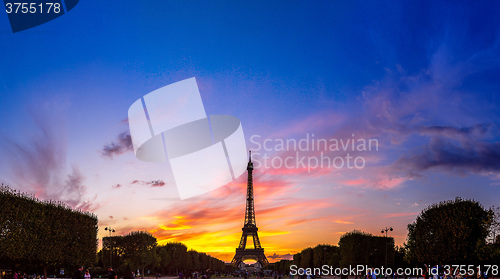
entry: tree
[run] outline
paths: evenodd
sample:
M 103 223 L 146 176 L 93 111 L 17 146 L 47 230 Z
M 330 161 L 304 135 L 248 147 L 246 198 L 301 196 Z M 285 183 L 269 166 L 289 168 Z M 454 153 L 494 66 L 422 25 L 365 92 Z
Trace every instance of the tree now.
M 319 267 L 326 263 L 325 262 L 326 246 L 321 245 L 317 245 L 317 246 L 313 248 L 313 261 L 314 267 Z
M 124 241 L 125 241 L 123 236 L 113 236 L 109 237 L 102 237 L 102 245 L 103 247 L 101 251 L 101 259 L 104 265 L 108 267 L 111 266 L 116 269 L 120 267 L 125 268 L 123 260 L 125 251 L 124 250 Z
M 406 256 L 407 251 L 405 246 L 396 246 L 395 250 L 394 259 L 394 266 L 399 267 L 405 268 L 406 267 L 410 267 L 408 263 L 405 258 Z
M 184 266 L 185 259 L 185 255 L 187 252 L 187 246 L 182 243 L 178 242 L 172 242 L 174 243 L 169 243 L 167 244 L 167 248 L 171 254 L 173 260 L 171 266 L 174 271 L 175 269 L 175 274 L 178 275 L 180 269 L 181 270 Z M 208 262 L 207 260 L 207 264 L 208 266 Z
M 301 253 L 296 253 L 298 254 L 293 255 L 293 264 L 299 266 L 301 262 Z
M 150 265 L 154 265 L 155 261 L 160 262 L 156 259 L 157 255 L 155 249 L 156 249 L 157 239 L 148 232 L 142 231 L 135 231 L 123 236 L 104 237 L 103 242 L 102 259 L 104 263 L 108 263 L 111 256 L 112 258 L 113 266 L 119 267 L 123 271 L 127 273 L 130 268 L 134 269 L 140 269 L 142 272 L 142 276 L 144 276 L 144 269 Z
M 305 268 L 313 267 L 313 249 L 311 248 L 307 248 L 301 251 L 301 258 L 300 265 L 298 266 Z
M 311 267 L 321 267 L 322 265 L 339 266 L 340 258 L 339 247 L 331 245 L 325 244 L 320 244 L 313 248 L 310 247 L 302 250 L 300 253 L 293 255 L 293 261 L 290 261 L 286 264 L 294 264 L 298 266 Z
M 0 189 L 0 242 L 0 259 L 10 262 L 31 262 L 43 267 L 46 278 L 48 265 L 62 264 L 74 266 L 93 263 L 96 257 L 97 241 L 97 218 L 94 214 L 74 210 L 61 202 L 53 201 L 41 201 L 31 196 L 16 191 L 2 185 Z
M 172 258 L 171 254 L 169 254 L 166 246 L 158 246 L 156 250 L 159 260 L 159 267 L 163 274 L 164 273 L 165 273 L 171 263 L 172 259 Z
M 337 246 L 332 245 L 328 245 L 327 247 L 326 245 L 326 252 L 325 256 L 327 260 L 326 259 L 326 263 L 330 266 L 334 266 L 336 267 L 340 266 L 340 248 Z
M 198 252 L 194 250 L 190 250 L 188 253 L 191 259 L 191 270 L 200 270 L 201 268 L 201 263 L 200 261 Z
M 201 253 L 194 250 L 189 250 L 185 244 L 178 242 L 170 242 L 165 245 L 156 247 L 157 266 L 161 269 L 162 273 L 168 273 L 177 275 L 181 272 L 188 271 L 197 271 L 209 269 L 213 271 L 224 271 L 226 267 L 224 262 L 205 253 Z
M 488 234 L 493 215 L 492 210 L 486 210 L 477 202 L 473 200 L 465 200 L 457 197 L 455 200 L 446 201 L 435 204 L 422 211 L 414 223 L 408 225 L 408 238 L 406 247 L 408 248 L 408 259 L 417 263 L 438 264 L 450 263 L 459 264 L 478 264 L 486 243 L 486 238 Z
M 387 237 L 374 236 L 371 234 L 355 230 L 353 231 L 342 235 L 339 241 L 340 253 L 340 265 L 344 267 L 350 265 L 356 265 L 385 266 L 386 249 L 387 251 L 387 260 L 389 266 L 393 265 L 394 259 L 394 239 L 391 237 L 385 238 Z
M 281 273 L 286 274 L 290 272 L 290 267 L 292 263 L 292 261 L 290 260 L 280 260 L 279 262 L 271 263 L 268 268 Z
M 155 250 L 157 243 L 156 238 L 148 232 L 142 231 L 138 231 L 130 233 L 124 237 L 124 256 L 128 263 L 129 262 L 132 267 L 141 269 L 141 277 L 144 278 L 144 271 L 145 267 L 153 263 L 154 259 L 156 255 Z

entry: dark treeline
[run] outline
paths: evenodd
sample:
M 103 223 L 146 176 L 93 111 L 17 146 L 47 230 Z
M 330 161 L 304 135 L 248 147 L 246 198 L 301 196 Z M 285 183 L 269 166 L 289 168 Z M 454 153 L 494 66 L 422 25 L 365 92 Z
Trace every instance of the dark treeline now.
M 372 267 L 410 267 L 421 266 L 425 263 L 431 266 L 451 264 L 488 265 L 500 263 L 500 208 L 486 209 L 476 201 L 457 198 L 454 200 L 444 201 L 430 206 L 422 211 L 417 217 L 415 222 L 408 225 L 408 232 L 407 241 L 401 246 L 395 246 L 393 237 L 375 236 L 371 234 L 356 230 L 345 234 L 341 237 L 337 246 L 325 244 L 319 245 L 313 248 L 307 248 L 294 255 L 293 260 L 283 260 L 272 265 L 273 269 L 283 272 L 289 271 L 292 264 L 304 268 L 320 267 L 324 264 L 335 267 L 343 267 L 359 265 L 366 265 Z
M 133 271 L 141 270 L 141 275 L 159 273 L 166 275 L 189 274 L 196 271 L 226 272 L 231 269 L 224 262 L 204 253 L 190 250 L 182 243 L 169 243 L 159 246 L 155 237 L 148 232 L 140 231 L 121 236 L 104 237 L 102 250 L 97 253 L 97 217 L 93 214 L 71 209 L 63 203 L 51 201 L 41 201 L 33 197 L 10 189 L 2 185 L 0 189 L 0 267 L 23 273 L 68 276 L 78 266 L 83 265 L 92 269 L 93 275 L 106 276 L 106 268 L 111 265 L 126 279 L 131 277 Z M 322 244 L 312 248 L 307 248 L 296 254 L 291 261 L 284 260 L 271 264 L 268 268 L 284 272 L 289 271 L 289 266 L 293 264 L 303 268 L 327 265 L 337 267 L 360 264 L 375 267 L 405 267 L 426 264 L 431 265 L 456 264 L 465 263 L 471 265 L 500 263 L 500 208 L 486 209 L 475 200 L 456 199 L 442 202 L 430 206 L 419 214 L 414 222 L 408 225 L 408 236 L 403 246 L 397 248 L 392 237 L 375 236 L 361 231 L 353 231 L 345 234 L 340 238 L 338 246 Z M 64 274 L 58 274 L 64 268 Z
M 57 267 L 75 266 L 84 264 L 89 265 L 95 263 L 97 244 L 97 217 L 90 213 L 73 210 L 63 203 L 51 201 L 41 201 L 31 196 L 18 192 L 3 185 L 0 188 L 0 262 L 2 266 L 6 266 L 20 271 L 43 270 L 43 274 L 47 277 L 48 270 Z
M 372 236 L 374 235 L 358 231 L 354 231 L 345 234 L 340 238 L 339 243 L 341 259 L 339 266 L 344 266 L 360 264 L 372 266 L 393 266 L 395 249 L 394 238 L 390 237 Z M 387 256 L 387 265 L 386 262 L 386 254 Z
M 159 246 L 157 252 L 158 257 L 155 263 L 157 268 L 164 274 L 171 274 L 176 273 L 180 270 L 187 272 L 202 271 L 209 269 L 213 271 L 225 271 L 226 266 L 224 262 L 205 253 L 201 253 L 194 250 L 188 250 L 184 244 L 177 242 L 173 243 L 168 243 L 163 246 Z
M 345 267 L 351 265 L 355 265 L 359 264 L 371 266 L 385 266 L 385 248 L 387 244 L 388 263 L 392 266 L 395 260 L 394 256 L 399 248 L 394 246 L 394 239 L 391 237 L 386 238 L 372 235 L 361 231 L 354 231 L 344 234 L 339 241 L 339 246 L 324 244 L 320 244 L 313 248 L 309 247 L 294 255 L 293 260 L 289 261 L 283 260 L 273 265 L 274 270 L 285 272 L 290 270 L 289 266 L 293 264 L 299 267 L 306 268 L 320 267 L 326 265 L 336 267 Z
M 70 277 L 73 271 L 82 265 L 90 269 L 94 278 L 107 277 L 107 268 L 112 265 L 121 277 L 132 278 L 132 271 L 140 270 L 142 275 L 149 273 L 176 274 L 183 272 L 200 271 L 209 269 L 213 271 L 224 271 L 226 266 L 224 262 L 206 254 L 191 250 L 181 243 L 169 243 L 158 247 L 156 238 L 148 232 L 140 231 L 132 232 L 124 236 L 103 237 L 103 249 L 97 253 L 97 246 L 98 218 L 93 214 L 72 209 L 63 203 L 54 201 L 41 201 L 32 196 L 11 189 L 3 185 L 0 188 L 0 269 L 12 270 L 12 272 L 42 275 L 46 276 Z
M 172 242 L 165 245 L 157 246 L 156 239 L 150 234 L 146 232 L 134 232 L 125 236 L 103 237 L 103 248 L 98 254 L 98 266 L 104 267 L 112 265 L 117 269 L 118 273 L 124 275 L 126 279 L 130 273 L 138 269 L 143 271 L 140 273 L 143 275 L 148 272 L 151 274 L 159 273 L 163 275 L 177 275 L 181 272 L 187 274 L 196 271 L 205 271 L 209 269 L 212 271 L 224 271 L 226 266 L 224 262 L 205 253 L 201 253 L 194 250 L 188 250 L 187 246 L 179 242 Z

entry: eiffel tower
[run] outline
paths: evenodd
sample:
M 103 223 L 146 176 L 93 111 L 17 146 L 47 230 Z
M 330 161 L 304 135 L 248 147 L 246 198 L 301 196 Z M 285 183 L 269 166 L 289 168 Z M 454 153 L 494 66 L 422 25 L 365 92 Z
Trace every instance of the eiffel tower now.
M 248 175 L 247 192 L 246 205 L 245 220 L 244 225 L 242 229 L 243 233 L 238 248 L 236 248 L 236 253 L 232 261 L 232 265 L 239 266 L 245 260 L 249 259 L 257 261 L 262 267 L 266 266 L 269 263 L 264 253 L 264 250 L 261 246 L 258 235 L 257 231 L 258 231 L 255 220 L 254 202 L 253 189 L 253 181 L 252 176 L 253 168 L 253 164 L 251 160 L 251 150 L 249 156 L 249 161 L 247 167 Z M 253 249 L 246 249 L 247 239 L 250 235 L 253 239 Z

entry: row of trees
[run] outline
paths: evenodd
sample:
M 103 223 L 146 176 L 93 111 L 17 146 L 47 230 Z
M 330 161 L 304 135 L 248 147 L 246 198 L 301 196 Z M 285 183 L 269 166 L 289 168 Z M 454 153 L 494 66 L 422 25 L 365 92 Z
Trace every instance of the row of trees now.
M 414 223 L 408 225 L 408 233 L 407 242 L 401 247 L 395 247 L 393 238 L 380 237 L 359 231 L 353 231 L 342 236 L 338 246 L 328 245 L 319 245 L 313 248 L 306 248 L 294 256 L 293 261 L 283 261 L 273 264 L 272 268 L 285 272 L 291 263 L 303 267 L 319 267 L 324 264 L 339 267 L 360 264 L 372 266 L 385 266 L 386 261 L 389 266 L 414 266 L 418 264 L 483 264 L 500 262 L 500 208 L 486 209 L 476 201 L 459 198 L 432 205 L 421 212 Z M 72 267 L 83 264 L 89 266 L 96 264 L 97 234 L 97 218 L 94 214 L 73 210 L 63 203 L 51 201 L 45 202 L 2 185 L 0 191 L 0 263 L 12 267 L 25 263 L 42 267 L 46 276 L 48 267 Z M 113 265 L 126 276 L 131 275 L 131 270 L 149 270 L 156 272 L 176 274 L 180 271 L 190 272 L 210 269 L 214 271 L 225 271 L 226 267 L 225 263 L 204 253 L 190 250 L 182 243 L 170 243 L 158 247 L 156 238 L 148 232 L 139 231 L 123 236 L 103 237 L 103 248 L 98 254 L 98 266 L 105 267 Z
M 213 271 L 225 271 L 226 265 L 224 262 L 205 253 L 201 253 L 194 250 L 188 250 L 184 244 L 178 242 L 174 243 L 169 243 L 164 246 L 158 247 L 157 252 L 158 256 L 155 265 L 162 273 L 170 273 L 177 272 L 179 270 L 184 270 L 187 272 L 200 271 L 209 269 Z
M 189 249 L 182 243 L 171 243 L 161 246 L 157 246 L 157 240 L 150 232 L 140 231 L 132 232 L 124 236 L 103 237 L 103 249 L 97 253 L 97 242 L 98 218 L 93 214 L 72 209 L 60 202 L 50 201 L 41 201 L 32 196 L 16 191 L 2 185 L 0 191 L 0 268 L 11 268 L 18 271 L 39 270 L 43 269 L 46 279 L 49 269 L 53 272 L 61 268 L 66 269 L 66 274 L 81 265 L 89 267 L 95 267 L 94 272 L 105 273 L 106 267 L 113 266 L 126 278 L 130 278 L 133 270 L 142 270 L 142 276 L 146 271 L 176 274 L 181 271 L 199 271 L 203 270 L 224 271 L 225 263 L 209 255 Z
M 167 243 L 166 245 L 158 246 L 156 238 L 147 232 L 133 232 L 127 235 L 123 236 L 103 237 L 103 249 L 98 253 L 99 265 L 104 267 L 113 265 L 121 273 L 126 276 L 130 275 L 133 270 L 140 269 L 143 276 L 145 271 L 158 272 L 162 274 L 177 274 L 181 272 L 203 271 L 209 269 L 213 271 L 224 271 L 226 266 L 224 262 L 209 255 L 192 250 L 188 250 L 187 246 L 178 242 Z
M 339 246 L 325 245 L 319 245 L 313 248 L 306 248 L 299 253 L 295 254 L 292 261 L 283 260 L 272 265 L 275 270 L 286 272 L 291 264 L 303 267 L 320 267 L 324 264 L 337 267 L 342 267 L 359 264 L 378 267 L 385 266 L 386 260 L 389 267 L 407 267 L 425 264 L 433 265 L 438 264 L 491 264 L 500 262 L 500 208 L 486 209 L 476 201 L 457 198 L 453 200 L 447 201 L 432 205 L 421 212 L 414 223 L 408 225 L 408 234 L 407 241 L 403 246 L 395 247 L 393 238 L 376 236 L 356 230 L 345 234 L 339 239 Z
M 46 277 L 48 268 L 56 265 L 61 266 L 85 264 L 90 264 L 94 262 L 97 248 L 97 217 L 90 213 L 73 210 L 63 203 L 51 201 L 46 202 L 16 191 L 2 185 L 0 189 L 0 202 L 1 206 L 0 215 L 0 259 L 3 264 L 11 266 L 24 263 L 42 267 Z
M 339 241 L 339 246 L 325 244 L 317 245 L 316 247 L 303 249 L 300 253 L 295 254 L 292 261 L 283 261 L 273 264 L 273 269 L 283 272 L 289 271 L 289 266 L 292 264 L 302 267 L 319 267 L 326 265 L 337 267 L 342 267 L 359 264 L 371 266 L 385 266 L 386 246 L 387 248 L 387 261 L 389 266 L 393 266 L 395 262 L 395 255 L 399 248 L 397 250 L 394 245 L 394 239 L 391 237 L 381 237 L 360 231 L 355 231 L 344 234 Z
M 307 248 L 298 253 L 293 256 L 293 263 L 301 267 L 319 267 L 322 265 L 327 264 L 333 266 L 339 266 L 340 260 L 340 251 L 339 247 L 330 245 L 319 245 L 313 248 Z
M 340 265 L 344 266 L 360 264 L 379 267 L 382 266 L 393 266 L 394 260 L 394 250 L 395 252 L 394 238 L 390 237 L 381 237 L 359 231 L 354 231 L 345 234 L 340 238 L 339 243 L 341 258 Z

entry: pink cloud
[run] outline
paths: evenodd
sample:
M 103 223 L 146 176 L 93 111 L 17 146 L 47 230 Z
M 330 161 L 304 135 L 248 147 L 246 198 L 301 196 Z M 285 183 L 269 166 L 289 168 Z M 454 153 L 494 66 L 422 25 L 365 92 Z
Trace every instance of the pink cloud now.
M 345 180 L 341 181 L 342 184 L 352 186 L 365 185 L 369 183 L 370 182 L 366 179 L 362 178 L 358 178 L 358 179 Z
M 352 222 L 340 219 L 339 219 L 334 221 L 335 223 L 344 224 L 355 224 Z

